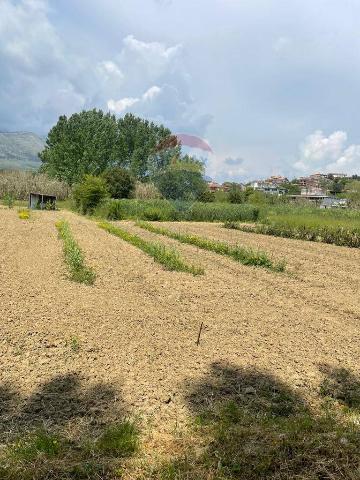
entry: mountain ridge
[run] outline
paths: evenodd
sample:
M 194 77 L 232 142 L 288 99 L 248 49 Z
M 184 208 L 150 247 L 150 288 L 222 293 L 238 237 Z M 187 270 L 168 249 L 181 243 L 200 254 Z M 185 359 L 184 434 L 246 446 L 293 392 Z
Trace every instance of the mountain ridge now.
M 32 132 L 27 132 L 23 131 L 17 132 L 12 132 L 0 131 L 0 169 L 29 170 L 37 170 L 42 163 L 38 157 L 38 153 L 42 151 L 45 145 L 44 139 Z

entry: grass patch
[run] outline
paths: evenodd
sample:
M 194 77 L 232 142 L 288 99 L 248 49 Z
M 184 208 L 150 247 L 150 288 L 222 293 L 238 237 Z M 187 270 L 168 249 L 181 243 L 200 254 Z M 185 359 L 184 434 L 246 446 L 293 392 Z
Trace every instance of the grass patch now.
M 204 238 L 195 235 L 185 234 L 179 232 L 175 232 L 165 228 L 156 226 L 146 222 L 138 221 L 136 225 L 153 233 L 160 234 L 177 240 L 183 243 L 195 246 L 202 249 L 214 252 L 221 255 L 227 256 L 240 263 L 251 266 L 266 268 L 273 271 L 279 272 L 283 272 L 286 266 L 285 261 L 274 262 L 265 251 L 255 250 L 246 247 L 238 246 L 232 246 L 224 242 L 217 241 Z
M 142 478 L 158 480 L 195 480 L 199 479 L 216 480 L 285 480 L 294 479 L 311 480 L 360 479 L 360 426 L 352 421 L 347 408 L 338 405 L 325 403 L 315 411 L 309 406 L 299 392 L 294 390 L 269 373 L 247 368 L 240 369 L 226 364 L 214 364 L 209 374 L 195 383 L 193 391 L 188 398 L 190 408 L 194 415 L 194 425 L 181 454 L 146 473 Z M 341 372 L 339 383 L 347 383 L 352 374 Z M 355 387 L 359 388 L 358 378 Z
M 20 439 L 9 449 L 9 455 L 14 459 L 20 462 L 34 462 L 39 456 L 54 457 L 58 455 L 61 448 L 61 444 L 59 439 L 57 436 L 50 434 L 43 430 L 40 430 L 28 436 Z
M 117 478 L 117 473 L 122 465 L 121 461 L 133 456 L 139 449 L 139 431 L 136 425 L 128 420 L 122 423 L 106 427 L 98 439 L 90 437 L 80 438 L 76 440 L 50 433 L 44 430 L 38 430 L 32 433 L 26 434 L 20 439 L 5 447 L 0 453 L 0 479 L 5 480 L 35 480 L 54 479 L 75 480 Z
M 251 233 L 263 234 L 267 235 L 325 243 L 356 248 L 360 248 L 360 226 L 349 219 L 340 220 L 336 218 L 315 216 L 301 216 L 281 215 L 283 216 L 269 217 L 264 223 L 253 225 L 239 224 L 235 222 L 225 222 L 224 227 Z
M 30 219 L 30 211 L 27 209 L 19 209 L 18 212 L 18 217 L 22 220 L 26 220 Z
M 204 269 L 202 267 L 186 264 L 175 249 L 170 249 L 158 243 L 147 241 L 136 235 L 106 222 L 101 222 L 97 224 L 99 227 L 116 236 L 138 248 L 152 257 L 153 257 L 156 262 L 164 266 L 167 270 L 174 271 L 178 271 L 190 273 L 194 275 L 200 275 L 204 273 Z
M 96 443 L 96 449 L 100 452 L 117 457 L 126 457 L 131 455 L 138 450 L 138 430 L 135 424 L 126 420 L 125 422 L 109 427 L 105 431 L 101 436 Z
M 71 280 L 80 283 L 91 285 L 94 283 L 96 276 L 95 272 L 90 268 L 86 266 L 84 256 L 79 246 L 72 235 L 68 222 L 62 220 L 56 223 L 56 227 L 59 233 L 60 238 L 63 240 L 64 248 L 63 248 L 65 260 L 69 270 Z

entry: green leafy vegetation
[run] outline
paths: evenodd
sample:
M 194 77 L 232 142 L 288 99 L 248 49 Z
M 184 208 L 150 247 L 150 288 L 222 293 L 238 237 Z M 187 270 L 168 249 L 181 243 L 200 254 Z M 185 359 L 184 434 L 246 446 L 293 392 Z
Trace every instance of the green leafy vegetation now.
M 108 427 L 102 434 L 96 443 L 96 448 L 98 451 L 108 455 L 112 455 L 118 457 L 125 457 L 129 456 L 138 450 L 138 429 L 134 423 L 125 420 L 124 422 Z
M 147 241 L 138 236 L 118 227 L 106 222 L 98 223 L 99 227 L 116 236 L 138 248 L 153 258 L 158 263 L 164 266 L 167 270 L 174 271 L 178 271 L 190 273 L 194 275 L 200 275 L 204 273 L 204 271 L 202 267 L 187 264 L 180 256 L 178 252 L 174 249 L 167 248 L 161 244 Z
M 162 170 L 154 176 L 154 182 L 163 197 L 167 199 L 178 200 L 195 200 L 206 193 L 207 189 L 207 185 L 203 177 L 204 169 L 204 165 L 200 162 L 191 158 L 192 157 L 185 156 L 184 158 L 172 161 L 168 167 Z
M 210 222 L 235 221 L 255 222 L 259 216 L 260 208 L 250 205 L 238 205 L 215 203 L 189 202 L 183 201 L 171 201 L 163 199 L 144 200 L 128 199 L 123 199 L 119 200 L 110 200 L 102 204 L 94 213 L 96 216 L 111 220 L 131 219 L 136 220 L 173 221 L 206 221 Z
M 47 137 L 45 148 L 40 155 L 42 162 L 42 169 L 52 176 L 66 182 L 70 185 L 81 182 L 85 174 L 100 175 L 108 169 L 114 167 L 126 168 L 137 179 L 146 178 L 150 172 L 158 170 L 169 163 L 172 156 L 178 155 L 179 147 L 159 149 L 159 144 L 170 136 L 171 132 L 161 125 L 159 126 L 128 113 L 122 118 L 118 119 L 113 115 L 105 114 L 100 110 L 92 110 L 74 114 L 69 117 L 61 116 L 56 124 L 50 131 Z
M 202 249 L 214 252 L 221 255 L 227 256 L 240 263 L 251 266 L 261 267 L 278 272 L 283 272 L 286 266 L 285 261 L 274 262 L 268 255 L 266 252 L 252 249 L 238 245 L 237 246 L 233 246 L 227 243 L 204 238 L 194 235 L 177 232 L 150 224 L 150 223 L 138 221 L 136 225 L 151 232 L 166 236 L 177 240 L 183 243 L 195 246 Z
M 13 208 L 14 204 L 15 204 L 15 200 L 14 196 L 10 193 L 5 193 L 3 197 L 3 204 L 9 208 L 9 209 Z
M 132 456 L 139 450 L 139 430 L 136 424 L 128 420 L 124 420 L 123 422 L 105 427 L 96 439 L 89 435 L 76 440 L 67 437 L 66 432 L 56 434 L 42 428 L 23 435 L 2 449 L 0 453 L 0 479 L 5 480 L 40 480 L 47 479 L 82 480 L 96 478 L 109 478 L 109 475 L 115 475 L 119 468 L 121 459 L 126 459 Z
M 224 228 L 236 229 L 246 232 L 277 236 L 281 237 L 320 242 L 356 248 L 360 248 L 360 225 L 358 225 L 352 220 L 344 218 L 340 220 L 338 218 L 304 215 L 278 215 L 274 217 L 272 216 L 267 218 L 264 223 L 253 225 L 240 224 L 232 222 L 228 222 L 224 224 Z
M 80 283 L 91 285 L 94 283 L 96 276 L 95 272 L 90 268 L 85 265 L 85 258 L 79 246 L 72 235 L 68 222 L 62 220 L 56 223 L 56 227 L 59 233 L 59 237 L 63 240 L 63 248 L 65 260 L 69 270 L 71 280 Z
M 110 196 L 117 199 L 126 198 L 130 198 L 134 191 L 135 187 L 135 181 L 129 171 L 123 168 L 118 167 L 114 167 L 109 169 L 104 172 L 103 177 L 105 180 Z
M 106 197 L 108 193 L 106 182 L 103 178 L 90 175 L 86 175 L 82 183 L 75 186 L 73 190 L 73 197 L 75 201 L 76 206 L 79 211 L 84 214 L 91 214 L 95 209 Z

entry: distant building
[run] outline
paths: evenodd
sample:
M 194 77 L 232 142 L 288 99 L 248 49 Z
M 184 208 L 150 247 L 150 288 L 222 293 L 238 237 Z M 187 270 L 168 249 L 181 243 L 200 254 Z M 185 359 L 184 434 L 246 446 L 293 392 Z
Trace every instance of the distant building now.
M 330 173 L 326 176 L 329 178 L 336 179 L 347 178 L 347 174 L 341 173 Z
M 330 198 L 325 198 L 320 205 L 320 208 L 324 209 L 333 208 L 346 208 L 348 207 L 348 203 L 347 199 L 340 199 L 333 197 L 328 197 Z
M 29 196 L 29 201 L 28 205 L 30 209 L 51 210 L 55 210 L 56 208 L 56 196 L 52 195 L 46 195 L 39 193 L 30 193 Z
M 323 189 L 321 187 L 315 186 L 307 186 L 309 187 L 305 187 L 301 188 L 301 196 L 323 196 L 327 196 L 327 192 Z
M 269 183 L 266 181 L 255 181 L 251 183 L 251 187 L 256 191 L 260 191 L 267 194 L 276 195 L 280 196 L 285 194 L 286 190 L 273 183 Z
M 274 175 L 276 176 L 272 176 L 265 180 L 266 183 L 273 184 L 280 186 L 281 184 L 288 183 L 289 181 L 286 177 L 278 175 Z
M 221 190 L 221 185 L 216 182 L 212 181 L 208 182 L 208 185 L 209 189 L 211 192 L 215 192 Z

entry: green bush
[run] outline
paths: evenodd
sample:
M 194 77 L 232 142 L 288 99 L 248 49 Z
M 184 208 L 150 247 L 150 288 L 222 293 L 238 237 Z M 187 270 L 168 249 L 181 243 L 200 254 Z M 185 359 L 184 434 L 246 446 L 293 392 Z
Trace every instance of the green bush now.
M 103 178 L 90 175 L 86 175 L 82 183 L 76 185 L 73 192 L 73 196 L 77 207 L 83 214 L 93 213 L 96 207 L 105 199 L 108 194 L 108 192 L 105 180 Z
M 205 203 L 211 203 L 215 201 L 215 197 L 214 193 L 209 190 L 205 190 L 204 192 L 201 192 L 197 199 L 197 201 Z
M 6 205 L 9 209 L 13 208 L 15 201 L 14 196 L 8 193 L 4 195 L 3 200 L 4 205 Z
M 105 179 L 110 196 L 117 199 L 126 198 L 130 198 L 135 188 L 135 181 L 129 171 L 123 168 L 117 167 L 106 170 L 103 175 L 104 180 Z
M 161 221 L 163 217 L 162 212 L 162 210 L 157 208 L 147 208 L 143 213 L 143 218 L 147 220 L 154 221 Z
M 164 198 L 175 200 L 194 200 L 199 197 L 202 193 L 206 191 L 207 186 L 200 171 L 183 170 L 171 169 L 171 168 L 157 175 L 154 179 L 155 184 Z
M 228 201 L 233 204 L 241 204 L 245 202 L 246 200 L 245 193 L 238 187 L 234 186 L 230 188 L 229 192 Z

